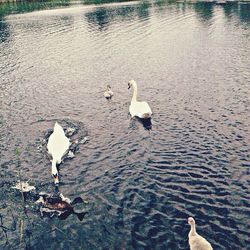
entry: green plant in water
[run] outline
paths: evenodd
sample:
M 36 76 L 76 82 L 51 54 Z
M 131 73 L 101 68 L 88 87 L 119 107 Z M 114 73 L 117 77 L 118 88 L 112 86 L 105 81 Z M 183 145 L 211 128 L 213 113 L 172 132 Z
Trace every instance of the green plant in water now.
M 16 156 L 20 156 L 21 152 L 17 147 L 15 150 L 15 154 Z

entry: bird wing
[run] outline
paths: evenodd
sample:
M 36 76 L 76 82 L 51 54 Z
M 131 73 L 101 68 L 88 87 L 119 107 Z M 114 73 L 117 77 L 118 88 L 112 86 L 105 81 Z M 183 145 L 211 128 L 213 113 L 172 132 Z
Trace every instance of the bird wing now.
M 133 116 L 137 116 L 141 118 L 143 118 L 145 114 L 149 114 L 147 115 L 151 116 L 152 112 L 150 107 L 149 106 L 147 102 L 131 102 L 131 104 L 129 108 L 130 114 Z
M 189 242 L 190 246 L 190 250 L 213 250 L 212 246 L 211 245 L 206 239 L 199 235 L 194 236 L 190 237 Z
M 61 158 L 66 154 L 69 148 L 70 144 L 69 139 L 64 135 L 60 135 L 56 134 L 53 132 L 49 138 L 47 147 L 49 154 L 51 154 L 54 160 L 56 160 L 57 164 L 61 162 Z

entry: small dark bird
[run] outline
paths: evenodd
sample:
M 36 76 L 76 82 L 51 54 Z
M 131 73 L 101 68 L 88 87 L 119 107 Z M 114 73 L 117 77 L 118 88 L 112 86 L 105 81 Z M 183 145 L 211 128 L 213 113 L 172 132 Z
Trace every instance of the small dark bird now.
M 69 198 L 64 197 L 62 194 L 57 194 L 51 195 L 41 192 L 43 193 L 39 193 L 40 198 L 35 202 L 43 204 L 40 210 L 42 217 L 44 212 L 47 213 L 51 214 L 51 218 L 55 213 L 60 219 L 65 219 L 71 214 L 75 214 L 81 222 L 87 213 L 88 212 L 83 212 L 79 213 L 74 211 L 74 205 L 79 203 L 83 203 L 84 202 L 82 198 L 81 197 L 77 197 L 71 202 Z

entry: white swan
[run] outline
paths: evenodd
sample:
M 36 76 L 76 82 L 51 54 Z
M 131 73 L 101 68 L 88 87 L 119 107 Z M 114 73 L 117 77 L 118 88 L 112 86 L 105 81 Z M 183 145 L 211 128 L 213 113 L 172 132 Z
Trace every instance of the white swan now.
M 188 223 L 191 227 L 191 229 L 188 235 L 189 239 L 190 250 L 213 250 L 212 246 L 211 245 L 206 239 L 199 235 L 196 231 L 195 222 L 194 218 L 190 217 L 188 219 Z
M 151 108 L 149 106 L 147 102 L 138 102 L 137 99 L 137 85 L 135 81 L 134 80 L 130 80 L 128 83 L 128 88 L 129 90 L 132 85 L 133 89 L 133 94 L 130 106 L 129 107 L 129 111 L 132 117 L 136 116 L 142 119 L 150 118 L 152 114 Z
M 104 97 L 107 99 L 111 99 L 113 95 L 114 95 L 112 90 L 111 89 L 110 85 L 107 85 L 107 88 L 105 92 L 104 93 Z
M 56 122 L 54 126 L 54 130 L 52 134 L 50 135 L 47 146 L 48 152 L 52 157 L 52 175 L 54 178 L 54 183 L 57 184 L 59 183 L 58 171 L 56 165 L 56 164 L 60 164 L 62 160 L 62 158 L 67 152 L 69 148 L 70 144 L 69 139 L 65 136 L 63 128 Z

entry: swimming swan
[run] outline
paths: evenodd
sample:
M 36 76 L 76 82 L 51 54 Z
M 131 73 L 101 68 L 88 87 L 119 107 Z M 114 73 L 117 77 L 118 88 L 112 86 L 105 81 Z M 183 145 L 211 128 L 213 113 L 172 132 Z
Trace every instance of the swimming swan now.
M 130 80 L 128 83 L 128 88 L 129 90 L 132 85 L 133 89 L 133 94 L 130 106 L 129 107 L 129 111 L 132 117 L 136 116 L 142 119 L 150 118 L 152 114 L 151 108 L 149 106 L 147 102 L 138 102 L 137 99 L 137 85 L 135 81 L 134 80 Z
M 52 134 L 50 135 L 47 146 L 48 152 L 52 157 L 52 175 L 54 178 L 54 183 L 57 184 L 59 183 L 58 171 L 56 165 L 56 164 L 60 164 L 62 160 L 62 158 L 67 152 L 69 148 L 70 144 L 69 139 L 65 136 L 63 128 L 56 122 L 54 126 L 54 130 Z
M 188 223 L 191 227 L 191 229 L 188 235 L 189 239 L 190 250 L 213 250 L 212 246 L 211 245 L 206 239 L 199 235 L 196 231 L 195 222 L 194 218 L 190 217 L 188 219 Z
M 111 99 L 114 94 L 113 93 L 111 89 L 110 85 L 107 85 L 107 88 L 105 92 L 104 93 L 104 97 L 107 99 Z

